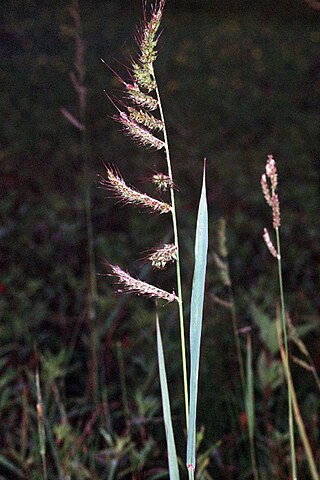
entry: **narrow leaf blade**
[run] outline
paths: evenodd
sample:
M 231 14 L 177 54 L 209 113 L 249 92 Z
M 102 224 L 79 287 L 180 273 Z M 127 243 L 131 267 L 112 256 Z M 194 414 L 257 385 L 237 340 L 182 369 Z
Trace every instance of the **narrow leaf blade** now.
M 247 375 L 246 396 L 245 403 L 248 422 L 248 426 L 250 438 L 253 439 L 254 435 L 255 414 L 254 401 L 254 389 L 253 380 L 252 357 L 252 344 L 251 335 L 249 334 L 247 338 Z
M 168 389 L 166 372 L 162 341 L 160 328 L 159 323 L 158 316 L 157 314 L 156 322 L 157 340 L 158 358 L 160 381 L 162 401 L 164 421 L 166 435 L 168 455 L 169 472 L 169 476 L 170 480 L 180 480 L 179 473 L 178 464 L 176 450 L 172 423 L 170 403 Z
M 207 261 L 208 239 L 208 216 L 206 195 L 205 172 L 205 164 L 204 166 L 202 190 L 199 205 L 196 231 L 195 248 L 195 261 L 193 281 L 191 301 L 190 324 L 190 355 L 191 359 L 190 372 L 190 397 L 189 424 L 187 444 L 187 467 L 192 479 L 196 463 L 196 416 L 199 372 L 200 352 L 204 297 L 206 269 Z

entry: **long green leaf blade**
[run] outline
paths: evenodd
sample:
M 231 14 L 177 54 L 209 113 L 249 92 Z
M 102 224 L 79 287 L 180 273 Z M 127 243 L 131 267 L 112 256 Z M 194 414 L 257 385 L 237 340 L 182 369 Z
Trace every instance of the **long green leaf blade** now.
M 168 455 L 169 472 L 169 476 L 170 480 L 180 480 L 179 473 L 178 464 L 176 450 L 172 423 L 170 403 L 168 389 L 166 372 L 162 341 L 161 334 L 158 317 L 157 313 L 156 320 L 157 342 L 159 371 L 161 391 L 163 411 L 165 429 L 166 435 Z
M 190 323 L 190 355 L 191 359 L 190 372 L 190 397 L 189 424 L 187 444 L 187 466 L 189 474 L 189 478 L 193 478 L 196 464 L 196 417 L 199 371 L 200 351 L 204 298 L 206 267 L 207 263 L 208 237 L 208 216 L 206 195 L 205 172 L 205 163 L 204 165 L 202 190 L 199 205 L 196 230 L 195 249 L 195 262 L 191 300 Z

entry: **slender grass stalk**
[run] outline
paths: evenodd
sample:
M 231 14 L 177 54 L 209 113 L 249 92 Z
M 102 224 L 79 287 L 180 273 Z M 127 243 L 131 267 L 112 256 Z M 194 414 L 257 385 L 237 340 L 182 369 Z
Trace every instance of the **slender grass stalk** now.
M 229 287 L 230 308 L 232 323 L 233 332 L 236 349 L 238 364 L 240 375 L 240 379 L 243 396 L 245 399 L 246 385 L 246 381 L 244 371 L 244 366 L 242 354 L 241 349 L 241 345 L 240 341 L 238 324 L 235 304 L 233 292 L 231 285 Z
M 259 478 L 256 460 L 255 447 L 254 442 L 255 420 L 255 410 L 254 387 L 252 361 L 252 340 L 250 332 L 247 336 L 247 376 L 246 395 L 245 399 L 246 409 L 248 419 L 250 451 L 253 475 L 255 480 L 259 480 Z
M 121 389 L 123 406 L 126 424 L 127 429 L 131 428 L 130 427 L 130 414 L 128 398 L 126 382 L 125 373 L 125 369 L 122 350 L 121 342 L 117 341 L 117 354 L 119 366 L 119 370 Z
M 249 434 L 249 444 L 252 469 L 255 480 L 259 479 L 256 461 L 256 457 L 254 439 L 254 407 L 253 384 L 252 355 L 252 345 L 251 338 L 247 337 L 247 375 L 245 376 L 244 362 L 242 356 L 240 338 L 236 311 L 236 307 L 233 293 L 228 260 L 228 251 L 226 245 L 226 221 L 222 218 L 219 222 L 217 235 L 218 241 L 217 253 L 213 257 L 220 274 L 223 284 L 228 289 L 229 302 L 225 303 L 221 303 L 230 311 L 234 340 L 235 344 L 242 391 L 242 398 L 248 420 Z M 215 301 L 220 301 L 221 299 L 215 298 Z
M 283 290 L 282 264 L 281 261 L 281 249 L 280 240 L 279 227 L 275 227 L 276 235 L 276 241 L 278 256 L 277 260 L 278 266 L 278 272 L 280 295 L 280 311 L 281 325 L 283 337 L 283 341 L 285 350 L 285 368 L 287 381 L 288 397 L 289 426 L 290 446 L 291 455 L 292 477 L 293 480 L 297 480 L 297 473 L 296 454 L 295 450 L 294 427 L 293 419 L 292 400 L 292 384 L 290 380 L 291 374 L 289 359 L 289 354 L 287 332 L 287 327 L 285 317 L 284 288 Z
M 171 210 L 174 238 L 174 242 L 176 249 L 176 265 L 177 287 L 177 292 L 179 308 L 180 335 L 181 341 L 181 350 L 183 374 L 184 396 L 185 406 L 186 426 L 187 432 L 189 427 L 189 403 L 188 388 L 187 369 L 186 352 L 185 331 L 183 307 L 183 300 L 181 276 L 179 243 L 177 219 L 175 201 L 174 189 L 170 187 L 171 203 L 172 208 Z M 155 82 L 156 88 L 155 88 L 161 120 L 163 124 L 163 137 L 164 137 L 166 160 L 167 162 L 168 176 L 173 179 L 170 153 L 167 133 L 165 119 L 163 111 L 159 89 L 157 83 L 153 66 L 152 67 L 152 76 Z
M 242 398 L 245 402 L 246 394 L 246 382 L 244 364 L 242 356 L 239 332 L 236 309 L 230 274 L 228 256 L 228 252 L 226 244 L 226 220 L 222 217 L 219 221 L 217 234 L 218 240 L 217 252 L 214 256 L 214 260 L 219 271 L 224 286 L 227 288 L 228 292 L 229 302 L 223 306 L 229 309 L 231 317 L 233 333 L 236 350 L 239 371 L 243 398 Z
M 40 384 L 39 371 L 37 368 L 35 376 L 36 383 L 37 401 L 36 407 L 38 424 L 39 449 L 42 461 L 43 480 L 47 480 L 48 476 L 47 475 L 46 450 L 46 434 L 42 398 Z
M 74 23 L 72 27 L 63 26 L 63 31 L 73 39 L 75 46 L 74 69 L 70 74 L 70 78 L 77 96 L 78 102 L 78 114 L 79 118 L 77 119 L 66 109 L 62 107 L 61 112 L 66 119 L 74 126 L 78 129 L 80 136 L 80 142 L 82 162 L 82 180 L 83 196 L 86 231 L 87 255 L 87 271 L 88 285 L 86 303 L 86 316 L 89 334 L 89 346 L 90 350 L 89 371 L 89 395 L 95 406 L 99 404 L 98 377 L 98 348 L 96 318 L 96 309 L 97 293 L 95 260 L 93 244 L 92 208 L 91 203 L 91 181 L 89 173 L 89 142 L 87 130 L 87 88 L 85 84 L 86 69 L 85 60 L 85 54 L 86 48 L 82 33 L 82 27 L 79 4 L 79 0 L 72 0 L 69 11 Z
M 289 380 L 292 397 L 292 401 L 294 414 L 299 433 L 306 455 L 308 463 L 311 476 L 313 480 L 319 480 L 320 477 L 317 468 L 316 463 L 308 437 L 303 420 L 301 414 L 292 378 L 291 372 L 289 372 Z M 283 346 L 281 321 L 277 314 L 276 321 L 278 337 L 280 348 L 281 359 L 286 373 L 287 373 L 286 361 L 287 359 L 284 347 Z
M 273 245 L 267 229 L 265 227 L 263 237 L 267 247 L 272 255 L 277 259 L 279 288 L 280 294 L 280 314 L 282 333 L 286 359 L 285 360 L 285 372 L 287 381 L 288 403 L 289 430 L 290 446 L 291 464 L 292 480 L 297 480 L 297 467 L 295 446 L 294 429 L 292 405 L 292 394 L 290 378 L 291 374 L 289 358 L 289 354 L 287 328 L 285 314 L 285 307 L 283 281 L 282 271 L 281 248 L 279 228 L 281 223 L 280 218 L 280 205 L 277 192 L 278 180 L 278 175 L 276 163 L 272 155 L 268 155 L 267 161 L 265 167 L 265 173 L 261 177 L 261 185 L 264 197 L 267 203 L 272 210 L 273 226 L 276 236 L 276 247 Z

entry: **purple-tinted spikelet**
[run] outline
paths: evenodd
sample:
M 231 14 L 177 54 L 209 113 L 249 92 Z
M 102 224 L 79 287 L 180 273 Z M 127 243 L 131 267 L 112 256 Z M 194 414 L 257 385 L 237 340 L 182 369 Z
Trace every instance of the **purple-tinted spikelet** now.
M 268 183 L 267 184 L 267 179 L 266 174 L 262 174 L 261 179 L 261 185 L 264 196 L 267 203 L 271 208 L 272 206 L 272 200 Z
M 277 168 L 276 163 L 272 155 L 268 155 L 265 167 L 265 173 L 261 177 L 261 185 L 264 196 L 267 203 L 272 209 L 273 221 L 273 226 L 275 229 L 279 228 L 281 223 L 279 198 L 276 191 L 278 184 L 278 179 Z M 268 180 L 269 179 L 270 186 L 269 188 Z
M 160 201 L 138 191 L 128 186 L 125 182 L 121 176 L 115 169 L 110 167 L 106 167 L 107 175 L 107 179 L 101 178 L 100 183 L 101 185 L 109 190 L 111 190 L 120 201 L 125 204 L 131 204 L 144 207 L 156 213 L 161 213 L 159 214 L 167 213 L 171 211 L 171 206 L 168 204 Z
M 280 207 L 278 195 L 276 191 L 278 184 L 278 179 L 277 168 L 276 163 L 272 155 L 268 155 L 265 167 L 265 173 L 261 177 L 261 185 L 264 196 L 267 203 L 272 209 L 273 225 L 273 229 L 278 230 L 281 224 L 280 215 Z M 264 230 L 263 237 L 267 247 L 271 253 L 274 257 L 279 259 L 278 253 L 271 240 L 268 230 L 265 227 Z
M 266 169 L 266 174 L 268 178 L 270 178 L 272 190 L 275 191 L 277 187 L 278 181 L 277 170 L 276 163 L 273 157 L 273 155 L 268 155 L 268 156 L 265 169 Z
M 117 283 L 123 286 L 123 288 L 118 290 L 119 293 L 134 293 L 134 294 L 146 296 L 150 298 L 157 298 L 162 299 L 168 302 L 178 301 L 178 297 L 174 293 L 170 293 L 159 288 L 149 284 L 145 282 L 134 278 L 129 274 L 121 269 L 119 266 L 115 266 L 107 264 L 111 271 L 111 276 L 113 276 L 117 279 Z
M 148 130 L 146 128 L 142 127 L 128 116 L 126 113 L 122 112 L 118 115 L 114 115 L 114 119 L 123 125 L 125 132 L 136 141 L 140 144 L 155 148 L 158 150 L 160 150 L 165 147 L 165 143 L 161 140 L 155 136 Z
M 174 185 L 171 177 L 169 176 L 159 172 L 160 173 L 155 173 L 152 177 L 152 182 L 155 186 L 157 190 L 162 191 L 166 191 L 169 189 L 174 188 Z
M 280 218 L 280 206 L 278 196 L 276 193 L 272 196 L 272 208 L 273 222 L 273 226 L 275 229 L 279 228 L 281 223 Z
M 157 109 L 158 107 L 158 102 L 156 99 L 149 95 L 143 92 L 139 89 L 138 85 L 134 84 L 135 85 L 129 84 L 125 84 L 127 92 L 127 95 L 130 100 L 137 105 L 141 107 L 147 108 L 148 110 L 153 111 Z
M 272 256 L 276 257 L 274 258 L 279 258 L 278 252 L 277 251 L 272 242 L 268 231 L 267 228 L 264 228 L 263 238 L 268 249 Z
M 160 247 L 154 248 L 153 252 L 147 257 L 150 262 L 154 268 L 163 270 L 167 265 L 167 264 L 175 261 L 177 257 L 177 249 L 176 245 L 172 244 L 165 244 Z
M 155 49 L 158 41 L 159 36 L 156 35 L 159 29 L 165 4 L 165 0 L 160 0 L 153 5 L 151 12 L 151 17 L 149 22 L 146 17 L 146 12 L 144 12 L 144 23 L 142 27 L 141 31 L 138 35 L 137 42 L 140 49 L 139 63 L 147 69 L 151 69 L 152 65 L 156 58 L 157 54 Z

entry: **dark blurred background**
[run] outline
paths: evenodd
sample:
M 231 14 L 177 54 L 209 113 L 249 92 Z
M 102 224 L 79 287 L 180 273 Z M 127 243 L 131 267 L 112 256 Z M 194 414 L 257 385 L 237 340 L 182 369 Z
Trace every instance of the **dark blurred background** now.
M 153 451 L 148 450 L 136 470 L 145 478 L 154 478 L 165 466 L 164 454 L 154 447 L 163 435 L 161 423 L 151 420 L 160 415 L 152 301 L 113 295 L 112 279 L 105 275 L 104 258 L 170 291 L 175 287 L 174 267 L 162 273 L 152 272 L 142 260 L 146 250 L 163 241 L 170 241 L 171 230 L 170 219 L 152 216 L 118 204 L 99 186 L 97 174 L 104 174 L 104 162 L 116 165 L 128 183 L 150 193 L 152 189 L 144 179 L 165 168 L 163 155 L 133 144 L 111 118 L 116 111 L 102 91 L 121 98 L 121 85 L 101 58 L 128 81 L 127 65 L 136 53 L 134 34 L 142 19 L 142 1 L 80 1 L 79 10 L 85 47 L 86 125 L 87 161 L 84 161 L 82 135 L 61 113 L 61 107 L 78 117 L 78 97 L 69 75 L 74 70 L 75 42 L 67 27 L 73 26 L 68 0 L 46 1 L 2 0 L 0 36 L 1 161 L 0 194 L 0 343 L 2 376 L 0 409 L 2 478 L 42 479 L 36 435 L 34 371 L 40 366 L 51 434 L 47 455 L 53 461 L 49 476 L 59 471 L 59 478 L 96 478 L 108 470 L 117 438 L 134 437 L 139 454 L 152 438 Z M 192 278 L 194 229 L 201 182 L 202 159 L 207 156 L 210 244 L 203 349 L 202 397 L 199 407 L 199 424 L 205 424 L 204 448 L 220 443 L 209 459 L 217 478 L 250 478 L 250 461 L 239 453 L 241 418 L 237 371 L 229 312 L 214 300 L 225 295 L 214 259 L 219 218 L 226 218 L 230 268 L 239 325 L 253 327 L 257 379 L 259 444 L 258 455 L 263 473 L 280 479 L 286 466 L 271 470 L 269 458 L 275 458 L 264 437 L 270 423 L 275 432 L 284 429 L 281 416 L 272 417 L 278 401 L 264 402 L 261 349 L 266 350 L 266 372 L 275 361 L 261 332 L 261 311 L 274 318 L 278 295 L 276 265 L 262 241 L 263 227 L 271 227 L 271 215 L 261 193 L 260 179 L 268 153 L 277 160 L 282 221 L 281 230 L 286 301 L 291 320 L 299 330 L 318 369 L 320 365 L 319 346 L 320 273 L 319 204 L 320 161 L 319 148 L 320 35 L 318 2 L 288 1 L 166 1 L 156 71 L 168 129 L 174 171 L 187 312 Z M 173 379 L 172 396 L 177 428 L 183 428 L 179 352 L 176 311 L 169 306 L 161 311 L 170 362 L 169 376 Z M 312 375 L 297 365 L 297 386 L 314 444 L 319 440 L 313 422 L 319 407 Z M 98 294 L 94 324 L 87 322 L 90 291 L 85 198 L 90 187 L 92 227 Z M 150 424 L 126 430 L 128 410 L 130 418 L 150 417 Z M 123 453 L 116 475 L 131 476 L 126 470 L 128 453 Z M 114 441 L 106 454 L 99 427 Z M 301 452 L 301 479 L 310 478 Z M 127 375 L 126 394 L 121 386 L 121 364 Z M 81 468 L 70 471 L 75 455 Z M 69 441 L 79 446 L 71 456 Z M 284 397 L 277 389 L 281 382 L 274 387 L 276 399 Z

